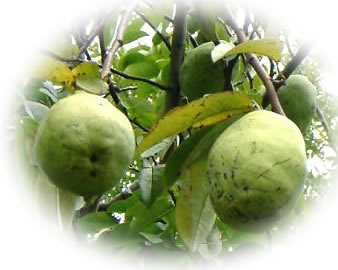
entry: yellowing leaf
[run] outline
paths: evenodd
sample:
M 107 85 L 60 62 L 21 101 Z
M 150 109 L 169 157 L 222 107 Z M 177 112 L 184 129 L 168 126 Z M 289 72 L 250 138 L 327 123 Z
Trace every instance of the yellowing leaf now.
M 108 85 L 105 81 L 101 79 L 99 66 L 96 63 L 92 62 L 85 62 L 76 66 L 72 71 L 73 74 L 76 79 L 76 86 L 86 91 L 94 94 L 98 94 L 98 95 L 106 93 L 108 89 Z
M 215 124 L 229 117 L 237 114 L 254 110 L 252 101 L 245 95 L 239 92 L 234 93 L 232 92 L 223 92 L 210 95 L 196 100 L 186 105 L 174 109 L 170 111 L 161 119 L 157 123 L 152 130 L 141 142 L 137 148 L 135 153 L 135 157 L 139 156 L 141 153 L 168 136 L 175 135 L 185 130 L 190 127 L 195 125 L 199 127 L 209 125 Z
M 205 175 L 206 167 L 206 158 L 201 158 L 186 168 L 183 174 L 184 181 L 182 189 L 178 199 L 175 212 L 176 214 L 176 225 L 181 237 L 190 249 L 194 252 L 199 245 L 205 243 L 208 235 L 212 230 L 216 217 L 216 215 L 211 204 L 208 194 L 207 180 Z
M 254 40 L 250 40 L 242 43 L 234 47 L 233 49 L 229 50 L 227 46 L 222 46 L 224 47 L 223 52 L 223 56 L 221 52 L 222 47 L 217 49 L 217 57 L 215 57 L 214 62 L 224 57 L 242 53 L 252 53 L 269 57 L 278 62 L 281 58 L 281 54 L 282 46 L 280 39 L 267 38 L 267 39 Z
M 38 64 L 36 68 L 31 73 L 32 77 L 40 79 L 52 81 L 53 83 L 61 85 L 65 87 L 69 90 L 74 91 L 75 82 L 73 74 L 66 64 L 53 58 L 46 56 L 40 56 L 38 59 Z
M 87 79 L 92 78 L 100 78 L 100 71 L 99 67 L 96 63 L 92 62 L 85 62 L 81 63 L 74 68 L 73 68 L 72 72 L 75 78 L 83 78 Z

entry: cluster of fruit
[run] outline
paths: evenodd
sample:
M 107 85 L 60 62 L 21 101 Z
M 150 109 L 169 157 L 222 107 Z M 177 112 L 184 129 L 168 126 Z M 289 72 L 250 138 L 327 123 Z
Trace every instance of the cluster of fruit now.
M 316 89 L 305 76 L 292 75 L 278 91 L 278 97 L 287 117 L 282 116 L 267 110 L 259 110 L 247 114 L 235 122 L 220 135 L 209 152 L 205 177 L 209 184 L 210 198 L 216 213 L 222 221 L 240 229 L 252 231 L 264 229 L 272 224 L 291 209 L 302 191 L 305 174 L 306 151 L 302 133 L 305 134 L 313 117 L 315 105 Z M 34 151 L 36 162 L 56 186 L 82 196 L 89 196 L 107 191 L 114 186 L 125 173 L 133 158 L 135 147 L 135 141 L 132 127 L 127 117 L 105 99 L 95 95 L 82 92 L 66 98 L 55 104 L 40 126 L 35 140 Z M 211 52 L 214 47 L 214 43 L 205 43 L 192 51 L 185 59 L 180 71 L 180 83 L 182 92 L 190 101 L 211 93 L 224 91 L 224 68 L 221 62 L 212 63 Z

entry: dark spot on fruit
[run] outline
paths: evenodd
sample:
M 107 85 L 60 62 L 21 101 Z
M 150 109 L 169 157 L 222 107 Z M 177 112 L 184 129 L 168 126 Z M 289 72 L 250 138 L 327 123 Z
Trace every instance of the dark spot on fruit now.
M 276 191 L 281 191 L 281 187 L 277 187 Z
M 94 163 L 98 161 L 99 157 L 96 153 L 92 153 L 90 157 L 90 161 Z
M 250 155 L 252 155 L 256 153 L 256 142 L 252 142 Z
M 90 170 L 90 174 L 92 177 L 96 177 L 97 175 L 97 170 L 92 170 L 91 172 Z

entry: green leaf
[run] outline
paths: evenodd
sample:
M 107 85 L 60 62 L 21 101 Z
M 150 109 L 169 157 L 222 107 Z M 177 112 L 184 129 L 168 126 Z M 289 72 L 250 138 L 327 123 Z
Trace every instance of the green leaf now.
M 215 62 L 221 58 L 237 54 L 246 53 L 252 53 L 269 57 L 276 61 L 280 61 L 281 57 L 282 45 L 281 41 L 278 39 L 262 39 L 258 40 L 249 40 L 240 44 L 236 46 L 230 50 L 228 46 L 224 46 L 223 43 L 220 44 L 215 47 L 214 50 L 217 50 L 217 57 L 213 61 Z
M 156 65 L 157 64 L 144 62 L 138 62 L 140 63 L 136 63 L 128 65 L 124 71 L 125 73 L 129 75 L 147 78 L 149 79 L 157 77 L 159 73 L 159 70 Z
M 148 34 L 140 30 L 144 24 L 144 21 L 140 18 L 136 18 L 138 19 L 134 19 L 128 26 L 123 38 L 123 44 L 127 44 L 140 38 L 144 36 L 147 36 Z
M 70 230 L 72 227 L 72 223 L 75 212 L 76 204 L 79 199 L 79 196 L 75 195 L 72 193 L 62 189 L 56 188 L 56 194 L 57 212 L 57 216 L 60 229 L 64 231 L 65 230 Z
M 99 232 L 104 229 L 110 228 L 116 226 L 117 223 L 118 225 L 118 220 L 117 220 L 109 214 L 105 212 L 95 212 L 87 215 L 83 217 L 77 222 L 76 226 L 79 231 L 86 234 L 94 234 Z
M 131 97 L 121 97 L 121 101 L 122 105 L 126 108 L 131 119 L 135 120 L 138 123 L 142 126 L 146 128 L 150 128 L 156 120 L 158 116 L 157 110 L 148 101 L 143 98 L 134 97 L 130 96 Z
M 153 128 L 137 147 L 135 153 L 135 157 L 139 156 L 144 151 L 168 136 L 175 135 L 190 127 L 200 127 L 215 124 L 232 116 L 237 114 L 254 110 L 251 100 L 245 95 L 241 93 L 224 92 L 210 95 L 196 100 L 186 105 L 178 107 L 170 111 L 161 119 L 157 123 Z
M 85 78 L 77 78 L 76 81 L 77 86 L 86 91 L 87 92 L 98 95 L 101 95 L 107 92 L 108 88 L 108 85 L 104 80 L 97 78 L 83 79 Z
M 139 233 L 147 239 L 147 240 L 153 244 L 155 244 L 162 243 L 163 241 L 159 235 L 152 234 L 148 233 L 141 232 Z
M 194 148 L 191 152 L 186 158 L 184 165 L 188 166 L 195 161 L 203 156 L 207 156 L 213 144 L 216 140 L 224 131 L 226 129 L 245 114 L 246 113 L 242 113 L 236 115 L 217 124 L 198 141 L 197 142 Z
M 200 140 L 211 130 L 211 127 L 207 127 L 200 130 L 187 139 L 183 141 L 175 152 L 171 155 L 166 164 L 165 171 L 165 182 L 166 188 L 170 188 L 176 181 L 181 174 L 182 168 L 186 159 L 187 159 Z
M 164 176 L 163 177 L 164 171 L 164 165 L 158 165 L 158 166 L 147 168 L 142 169 L 140 173 L 139 174 L 139 179 L 138 179 L 140 187 L 140 193 L 142 201 L 144 202 L 147 207 L 150 207 L 157 197 L 160 196 L 163 191 L 164 183 L 163 185 L 164 179 L 163 180 Z
M 224 57 L 225 54 L 230 51 L 235 47 L 235 45 L 229 42 L 221 41 L 220 40 L 220 44 L 219 44 L 213 49 L 211 53 L 211 57 L 213 62 L 216 62 Z
M 170 145 L 172 144 L 175 139 L 175 137 L 169 137 L 156 144 L 141 154 L 142 159 L 143 158 L 146 158 L 152 156 L 153 156 L 164 150 L 167 150 Z
M 40 122 L 46 117 L 49 112 L 49 108 L 46 106 L 40 103 L 27 100 L 25 100 L 24 103 L 25 110 L 28 116 L 37 121 Z
M 215 226 L 211 232 L 208 236 L 205 243 L 200 244 L 198 248 L 198 252 L 205 258 L 209 259 L 215 257 L 221 253 L 222 249 L 221 233 L 216 226 Z
M 133 195 L 128 198 L 127 199 L 118 201 L 113 203 L 108 207 L 107 212 L 112 213 L 124 213 L 135 205 L 139 203 L 139 199 L 138 192 L 134 192 Z
M 72 71 L 73 74 L 76 79 L 76 85 L 82 89 L 93 94 L 101 95 L 102 94 L 106 93 L 108 89 L 108 85 L 105 81 L 101 79 L 100 70 L 99 66 L 96 63 L 92 62 L 85 62 L 76 66 Z
M 208 185 L 206 177 L 206 156 L 196 161 L 184 170 L 183 175 L 184 183 L 177 202 L 176 211 L 176 225 L 179 233 L 182 238 L 191 251 L 195 251 L 199 245 L 205 243 L 208 236 L 212 229 L 216 219 L 216 215 L 211 204 L 208 194 Z
M 45 93 L 44 93 L 39 90 L 44 88 L 43 83 L 46 81 L 41 79 L 36 79 L 32 78 L 34 79 L 29 79 L 25 84 L 23 90 L 23 94 L 25 98 L 26 99 L 32 101 L 41 103 L 46 104 L 48 103 L 48 99 Z
M 124 71 L 128 66 L 129 65 L 142 62 L 145 62 L 147 58 L 146 55 L 140 52 L 132 50 L 128 51 L 118 60 L 118 61 L 116 65 L 118 70 Z
M 129 231 L 132 234 L 140 231 L 147 226 L 157 221 L 162 217 L 166 215 L 174 209 L 174 205 L 169 195 L 165 195 L 160 197 L 154 202 L 150 208 L 148 208 L 145 206 L 139 207 L 138 211 L 133 217 L 130 223 Z

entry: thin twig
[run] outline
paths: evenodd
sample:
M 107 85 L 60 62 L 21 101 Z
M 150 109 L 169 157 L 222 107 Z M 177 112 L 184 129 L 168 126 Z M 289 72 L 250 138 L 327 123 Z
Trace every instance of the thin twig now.
M 117 70 L 113 68 L 110 68 L 110 72 L 118 75 L 127 79 L 138 81 L 146 82 L 147 83 L 159 88 L 159 89 L 163 90 L 167 90 L 167 87 L 164 86 L 151 80 L 145 78 L 139 77 L 134 76 L 130 75 L 127 74 Z
M 41 53 L 48 56 L 53 58 L 59 61 L 67 63 L 80 63 L 85 62 L 85 60 L 75 59 L 71 59 L 62 57 L 58 55 L 53 52 L 46 50 L 40 50 Z
M 174 24 L 173 37 L 171 55 L 171 62 L 169 76 L 168 88 L 165 107 L 165 112 L 167 112 L 171 109 L 175 107 L 179 104 L 180 93 L 179 78 L 179 73 L 180 67 L 183 61 L 184 55 L 184 49 L 186 32 L 187 24 L 187 14 L 189 9 L 187 5 L 184 1 L 178 1 L 177 4 L 176 15 L 175 13 Z
M 116 104 L 120 104 L 120 99 L 117 93 L 121 91 L 117 86 L 116 88 L 116 86 L 110 76 L 108 79 L 108 87 L 109 93 L 113 99 L 115 103 Z M 129 121 L 139 128 L 145 132 L 149 132 L 149 130 L 145 128 L 135 121 L 135 119 L 131 119 L 128 114 L 128 112 L 126 108 L 122 106 L 122 110 L 124 114 L 128 117 Z
M 226 31 L 229 37 L 233 36 L 232 35 L 232 34 L 225 22 L 221 18 L 217 17 L 216 21 L 222 25 Z
M 315 42 L 316 41 L 312 40 L 307 42 L 306 42 L 302 45 L 294 56 L 291 60 L 285 67 L 283 71 L 281 72 L 283 76 L 287 79 L 294 71 L 300 64 L 309 53 L 313 46 L 314 46 Z
M 105 78 L 109 75 L 112 64 L 113 58 L 118 49 L 122 46 L 123 46 L 123 40 L 124 34 L 127 28 L 129 20 L 131 17 L 133 10 L 137 7 L 138 3 L 138 1 L 136 1 L 131 4 L 130 4 L 128 8 L 123 10 L 120 15 L 120 21 L 116 29 L 115 39 L 114 40 L 112 44 L 112 46 L 108 52 L 103 63 L 103 67 L 101 73 L 101 78 Z
M 97 211 L 106 211 L 109 207 L 112 204 L 118 201 L 127 199 L 128 198 L 133 194 L 133 192 L 139 189 L 139 183 L 140 182 L 136 181 L 134 182 L 125 188 L 118 194 L 112 198 L 112 199 L 107 202 L 101 202 L 97 204 Z
M 103 27 L 102 27 L 98 34 L 99 39 L 99 43 L 101 55 L 101 63 L 103 63 L 106 55 L 106 50 L 104 42 L 104 36 Z
M 102 27 L 104 21 L 103 19 L 99 21 L 101 22 L 97 22 L 96 26 L 94 27 L 89 35 L 89 36 L 83 43 L 77 55 L 77 58 L 80 58 L 81 55 L 86 52 L 86 51 L 88 47 L 92 42 L 98 34 Z
M 171 51 L 171 45 L 168 40 L 154 25 L 147 19 L 145 15 L 137 11 L 135 13 L 140 16 L 140 18 L 152 28 L 160 38 L 165 44 L 169 51 Z
M 329 143 L 330 141 L 330 145 L 336 152 L 336 148 L 334 144 L 332 139 L 330 127 L 329 126 L 320 108 L 317 105 L 316 109 L 316 113 L 326 133 L 328 138 Z
M 271 103 L 272 111 L 273 111 L 282 115 L 285 115 L 284 111 L 280 104 L 275 88 L 271 80 L 271 79 L 262 66 L 256 56 L 250 53 L 246 53 L 246 58 L 249 63 L 255 70 L 258 76 L 259 76 L 263 83 L 266 89 L 267 93 L 268 96 Z M 239 28 L 236 22 L 230 12 L 229 12 L 226 7 L 224 10 L 226 19 L 226 21 L 235 32 L 237 36 L 239 44 L 240 43 L 244 43 L 247 39 L 242 29 Z
M 119 92 L 123 92 L 127 91 L 136 90 L 138 89 L 138 86 L 129 86 L 127 87 L 121 88 L 120 87 Z

